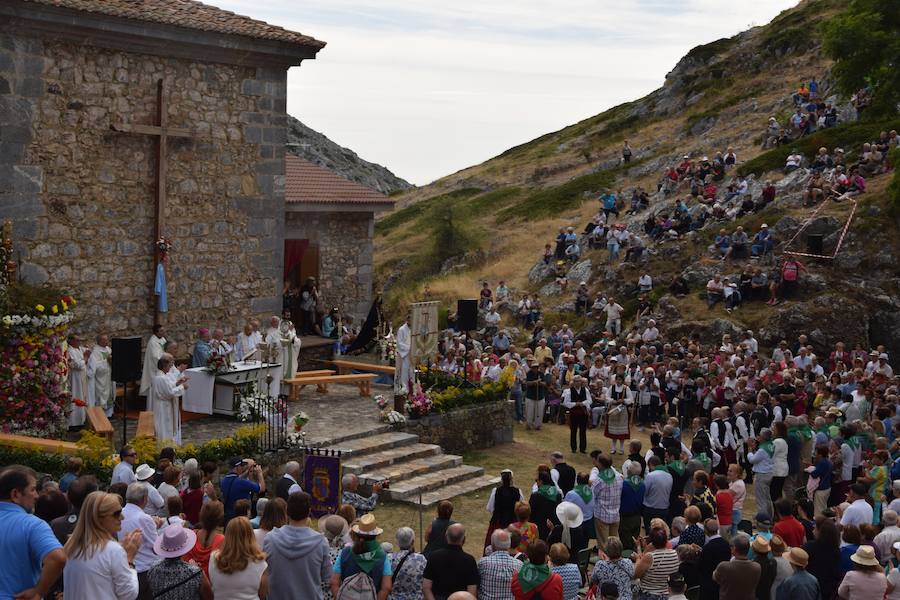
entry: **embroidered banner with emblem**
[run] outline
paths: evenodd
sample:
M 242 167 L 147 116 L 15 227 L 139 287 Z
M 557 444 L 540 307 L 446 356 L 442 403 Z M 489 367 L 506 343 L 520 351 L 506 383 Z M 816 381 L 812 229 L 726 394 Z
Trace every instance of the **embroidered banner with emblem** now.
M 303 488 L 311 497 L 311 516 L 318 518 L 324 515 L 336 513 L 340 502 L 341 464 L 341 458 L 334 456 L 307 455 L 304 467 L 304 483 Z

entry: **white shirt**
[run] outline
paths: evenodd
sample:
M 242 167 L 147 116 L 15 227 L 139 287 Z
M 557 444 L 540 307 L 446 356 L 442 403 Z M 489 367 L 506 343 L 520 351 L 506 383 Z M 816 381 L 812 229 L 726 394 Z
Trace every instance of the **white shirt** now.
M 127 503 L 123 509 L 123 521 L 118 535 L 120 542 L 130 532 L 136 529 L 140 529 L 142 533 L 141 542 L 134 559 L 134 563 L 138 574 L 148 571 L 160 558 L 155 554 L 153 547 L 157 537 L 157 532 L 155 521 L 135 504 Z
M 213 591 L 216 600 L 258 600 L 260 580 L 268 565 L 265 560 L 249 562 L 246 568 L 241 571 L 225 574 L 219 571 L 216 565 L 215 556 L 218 552 L 214 552 L 209 562 L 209 576 Z
M 490 312 L 485 315 L 484 319 L 485 323 L 489 326 L 496 326 L 501 320 L 501 315 L 497 312 Z
M 652 286 L 652 278 L 648 273 L 639 277 L 638 282 L 639 287 L 643 290 L 645 289 L 649 290 Z
M 97 551 L 87 560 L 83 554 L 77 558 L 68 557 L 63 574 L 66 597 L 77 599 L 106 600 L 136 600 L 138 593 L 137 571 L 129 567 L 126 552 L 118 542 L 109 540 L 103 548 Z
M 873 520 L 873 508 L 863 499 L 856 499 L 844 512 L 839 523 L 843 526 L 852 525 L 872 524 Z
M 567 388 L 563 391 L 561 404 L 567 408 L 573 408 L 575 405 L 571 398 L 571 388 Z M 585 392 L 585 400 L 584 404 L 585 408 L 590 408 L 592 403 L 592 399 L 591 394 L 589 389 L 583 386 L 581 387 Z
M 116 465 L 113 471 L 111 479 L 111 484 L 122 483 L 129 484 L 136 481 L 133 465 L 123 461 Z
M 608 319 L 613 320 L 620 319 L 622 311 L 624 310 L 622 306 L 617 303 L 613 302 L 614 303 L 608 303 L 604 309 L 607 314 Z

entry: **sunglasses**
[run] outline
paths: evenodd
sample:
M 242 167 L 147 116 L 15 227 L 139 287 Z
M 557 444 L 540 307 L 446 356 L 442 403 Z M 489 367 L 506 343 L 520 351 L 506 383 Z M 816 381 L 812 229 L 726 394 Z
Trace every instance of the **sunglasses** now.
M 122 517 L 123 512 L 120 508 L 120 510 L 115 511 L 109 515 L 106 516 L 111 516 L 118 519 Z

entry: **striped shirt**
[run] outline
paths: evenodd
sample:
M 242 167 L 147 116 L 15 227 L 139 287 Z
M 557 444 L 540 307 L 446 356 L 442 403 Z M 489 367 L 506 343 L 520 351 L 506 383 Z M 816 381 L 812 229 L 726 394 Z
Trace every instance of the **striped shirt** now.
M 652 561 L 651 566 L 639 581 L 638 586 L 641 591 L 651 594 L 658 595 L 666 595 L 668 592 L 668 576 L 679 569 L 679 559 L 676 551 L 669 549 L 651 551 Z
M 560 575 L 563 583 L 563 600 L 577 600 L 579 590 L 581 586 L 581 576 L 578 565 L 571 563 L 552 567 L 552 572 Z

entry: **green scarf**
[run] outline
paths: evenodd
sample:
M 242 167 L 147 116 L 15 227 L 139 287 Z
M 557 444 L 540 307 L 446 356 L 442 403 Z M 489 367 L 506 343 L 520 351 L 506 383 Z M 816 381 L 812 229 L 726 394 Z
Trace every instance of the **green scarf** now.
M 538 493 L 551 501 L 556 502 L 559 498 L 559 492 L 555 486 L 546 484 L 538 486 Z
M 808 424 L 804 425 L 799 425 L 789 428 L 789 432 L 796 435 L 800 437 L 803 442 L 807 441 L 813 438 L 813 432 L 811 428 Z
M 707 456 L 705 452 L 701 452 L 694 455 L 694 459 L 701 463 L 703 466 L 704 471 L 709 472 L 711 463 L 711 459 Z
M 578 484 L 573 489 L 576 493 L 586 504 L 591 502 L 593 497 L 592 491 L 588 485 L 584 484 Z
M 680 460 L 674 460 L 666 464 L 666 467 L 671 471 L 673 476 L 681 476 L 684 472 L 685 466 Z
M 518 576 L 518 580 L 523 593 L 527 593 L 543 583 L 551 576 L 551 571 L 549 565 L 545 564 L 540 565 L 536 565 L 529 562 L 525 562 L 519 571 Z
M 383 564 L 386 555 L 380 543 L 375 540 L 368 540 L 366 544 L 367 551 L 362 554 L 356 554 L 351 551 L 351 556 L 361 570 L 368 574 L 378 564 Z
M 768 442 L 763 442 L 759 444 L 759 449 L 764 450 L 770 457 L 774 457 L 774 446 L 772 441 L 766 441 Z
M 859 440 L 857 436 L 851 436 L 844 441 L 854 450 L 858 448 L 860 444 Z
M 640 475 L 632 475 L 625 480 L 633 489 L 636 493 L 643 481 Z
M 600 471 L 598 475 L 601 481 L 607 484 L 611 483 L 615 480 L 616 476 L 616 472 L 611 468 L 607 468 L 602 471 Z

